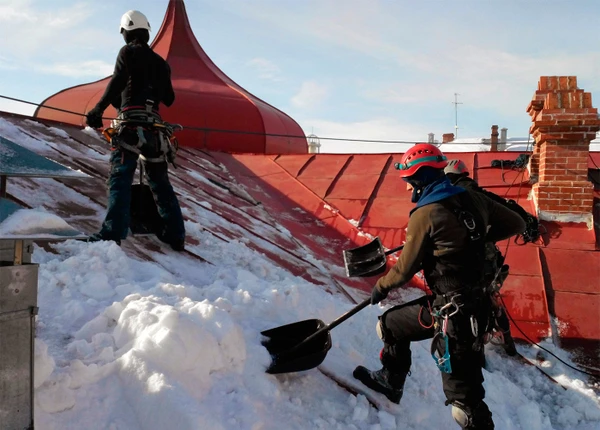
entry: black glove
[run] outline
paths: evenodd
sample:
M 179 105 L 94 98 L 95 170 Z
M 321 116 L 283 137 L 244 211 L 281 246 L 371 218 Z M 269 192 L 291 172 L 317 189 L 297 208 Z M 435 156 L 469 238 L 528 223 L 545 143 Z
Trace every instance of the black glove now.
M 377 304 L 383 300 L 387 297 L 388 293 L 387 291 L 381 291 L 375 286 L 372 291 L 371 298 L 371 305 L 373 305 Z
M 96 106 L 95 108 L 91 110 L 86 114 L 87 125 L 93 128 L 101 128 L 103 127 L 102 116 L 103 112 L 101 112 Z

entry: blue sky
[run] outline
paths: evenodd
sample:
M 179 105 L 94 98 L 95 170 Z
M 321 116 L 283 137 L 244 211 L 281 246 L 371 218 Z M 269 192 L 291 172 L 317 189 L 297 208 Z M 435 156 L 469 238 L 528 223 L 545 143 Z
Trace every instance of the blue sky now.
M 429 131 L 441 140 L 441 134 L 455 131 L 454 93 L 459 93 L 458 137 L 488 137 L 492 123 L 507 128 L 509 137 L 527 136 L 530 119 L 525 111 L 541 75 L 577 75 L 579 87 L 591 92 L 595 106 L 600 105 L 600 37 L 596 26 L 600 10 L 596 0 L 420 0 L 405 1 L 355 0 L 189 0 L 185 2 L 194 33 L 204 50 L 225 73 L 252 93 L 288 113 L 297 120 L 307 134 L 361 139 L 426 140 Z M 0 0 L 0 94 L 37 102 L 66 87 L 96 80 L 110 74 L 122 40 L 118 32 L 120 16 L 128 9 L 138 9 L 147 14 L 156 35 L 169 0 L 116 0 L 90 1 L 64 0 Z M 33 108 L 0 100 L 0 109 L 31 113 Z

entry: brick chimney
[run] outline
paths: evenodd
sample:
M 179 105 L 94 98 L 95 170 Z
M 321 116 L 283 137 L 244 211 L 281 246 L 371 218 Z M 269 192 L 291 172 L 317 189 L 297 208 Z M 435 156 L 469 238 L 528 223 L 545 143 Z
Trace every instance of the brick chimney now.
M 498 149 L 498 135 L 499 137 L 498 129 L 498 125 L 492 125 L 491 130 L 491 146 L 490 150 L 493 151 L 497 151 Z
M 593 186 L 588 180 L 588 167 L 589 145 L 600 128 L 597 109 L 592 107 L 591 94 L 577 87 L 577 80 L 575 76 L 541 76 L 537 89 L 527 109 L 533 123 L 529 130 L 536 142 L 530 164 L 530 176 L 539 181 L 533 185 L 533 196 L 538 216 L 542 219 L 569 222 L 586 222 L 591 229 L 593 225 Z
M 454 139 L 454 133 L 447 133 L 442 135 L 442 143 L 449 143 L 453 141 Z

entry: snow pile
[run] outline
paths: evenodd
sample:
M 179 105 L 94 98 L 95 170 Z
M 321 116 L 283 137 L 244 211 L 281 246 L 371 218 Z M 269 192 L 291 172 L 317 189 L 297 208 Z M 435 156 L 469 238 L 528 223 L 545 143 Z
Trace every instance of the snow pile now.
M 24 237 L 25 236 L 37 236 L 35 237 L 56 235 L 69 236 L 74 236 L 80 233 L 61 218 L 53 214 L 37 209 L 21 209 L 8 216 L 4 221 L 0 222 L 0 237 L 7 238 L 14 236 Z
M 316 317 L 328 323 L 353 307 L 345 298 L 332 295 L 270 263 L 259 254 L 236 243 L 236 250 L 224 243 L 205 250 L 223 264 L 215 268 L 184 258 L 163 260 L 163 266 L 129 258 L 123 249 L 110 242 L 88 243 L 69 241 L 55 245 L 56 254 L 37 248 L 33 257 L 40 265 L 38 322 L 36 352 L 36 428 L 43 429 L 251 429 L 374 429 L 411 428 L 418 429 L 457 428 L 445 406 L 439 374 L 428 351 L 429 341 L 414 343 L 412 376 L 408 378 L 403 402 L 392 411 L 376 411 L 362 395 L 355 397 L 317 370 L 271 376 L 264 372 L 272 360 L 261 342 L 261 330 Z M 554 369 L 565 375 L 560 381 L 570 388 L 566 391 L 549 381 L 534 368 L 500 356 L 495 349 L 489 349 L 486 376 L 487 400 L 494 414 L 497 429 L 593 429 L 600 423 L 599 398 L 585 382 L 563 368 Z M 347 378 L 357 364 L 378 368 L 378 352 L 382 345 L 374 329 L 381 307 L 369 307 L 331 331 L 333 345 L 321 367 Z M 420 291 L 402 292 L 405 301 L 418 296 Z

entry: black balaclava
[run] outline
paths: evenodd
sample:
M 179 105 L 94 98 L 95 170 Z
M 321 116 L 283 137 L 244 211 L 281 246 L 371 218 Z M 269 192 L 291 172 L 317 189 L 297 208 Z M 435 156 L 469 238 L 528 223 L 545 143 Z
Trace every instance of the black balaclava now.
M 417 203 L 421 196 L 422 190 L 428 185 L 434 182 L 443 176 L 444 176 L 443 170 L 434 168 L 430 166 L 424 166 L 418 170 L 415 174 L 409 177 L 403 179 L 410 184 L 413 188 L 411 199 L 411 203 Z
M 127 44 L 135 42 L 142 44 L 148 44 L 150 36 L 148 30 L 141 28 L 131 30 L 122 30 L 122 32 L 124 39 Z

